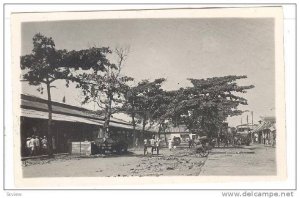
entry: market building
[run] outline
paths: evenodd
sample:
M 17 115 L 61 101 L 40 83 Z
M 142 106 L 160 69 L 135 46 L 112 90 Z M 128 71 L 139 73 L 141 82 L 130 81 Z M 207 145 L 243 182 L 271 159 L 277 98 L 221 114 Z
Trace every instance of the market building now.
M 66 153 L 70 152 L 69 148 L 70 142 L 92 141 L 96 138 L 100 138 L 104 137 L 103 127 L 104 119 L 93 111 L 83 108 L 57 102 L 52 102 L 52 135 L 53 149 L 55 153 Z M 26 141 L 28 137 L 36 136 L 41 137 L 47 136 L 48 110 L 48 101 L 44 99 L 33 96 L 21 94 L 20 134 L 21 142 L 21 155 L 26 157 Z M 129 144 L 129 147 L 134 145 L 133 136 L 134 136 L 132 124 L 123 120 L 112 117 L 109 126 L 110 130 L 110 134 L 126 139 Z M 154 131 L 146 131 L 145 135 L 150 136 L 156 132 Z M 136 130 L 139 138 L 139 126 Z

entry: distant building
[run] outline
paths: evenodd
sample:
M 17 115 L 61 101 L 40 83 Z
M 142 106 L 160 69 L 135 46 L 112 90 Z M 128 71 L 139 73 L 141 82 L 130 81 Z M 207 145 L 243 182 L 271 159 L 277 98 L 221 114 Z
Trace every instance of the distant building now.
M 182 125 L 174 126 L 172 125 L 165 129 L 165 131 L 160 133 L 160 137 L 163 141 L 166 137 L 167 140 L 172 139 L 175 137 L 180 137 L 184 142 L 187 139 L 191 138 L 196 134 L 192 134 L 186 126 L 187 125 Z
M 257 126 L 257 124 L 241 124 L 243 125 L 238 125 L 236 128 L 236 132 L 241 133 L 253 131 Z
M 260 122 L 260 123 L 252 132 L 257 139 L 257 142 L 262 144 L 275 146 L 276 144 L 276 119 L 274 116 L 270 116 L 268 117 L 262 117 L 262 119 Z

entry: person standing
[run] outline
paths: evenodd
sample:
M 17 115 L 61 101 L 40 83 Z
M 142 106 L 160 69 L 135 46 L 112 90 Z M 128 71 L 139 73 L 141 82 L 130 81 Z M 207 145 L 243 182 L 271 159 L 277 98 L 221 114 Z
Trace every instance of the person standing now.
M 35 143 L 35 148 L 36 146 L 35 150 L 36 148 L 36 155 L 39 155 L 40 153 L 40 141 L 38 136 L 35 136 L 35 141 L 34 139 Z
M 188 140 L 189 148 L 192 148 L 193 146 L 193 139 L 192 138 Z
M 54 154 L 56 150 L 56 145 L 55 138 L 56 137 L 52 136 L 52 146 Z
M 148 139 L 144 139 L 144 155 L 147 154 L 148 154 L 147 149 L 148 143 Z
M 26 149 L 25 147 L 26 151 L 26 156 L 30 156 L 31 152 L 30 142 L 31 138 L 29 137 L 27 137 L 26 144 Z
M 138 136 L 135 140 L 135 147 L 138 147 L 139 146 L 138 142 L 139 142 Z
M 30 140 L 30 155 L 32 156 L 36 155 L 35 146 L 35 139 L 34 135 L 33 135 Z
M 168 142 L 168 147 L 171 152 L 172 146 L 172 138 L 170 138 Z
M 150 140 L 151 150 L 151 154 L 153 154 L 153 151 L 155 147 L 155 136 L 153 136 Z
M 41 142 L 42 146 L 42 153 L 45 154 L 47 153 L 48 145 L 47 139 L 45 135 Z

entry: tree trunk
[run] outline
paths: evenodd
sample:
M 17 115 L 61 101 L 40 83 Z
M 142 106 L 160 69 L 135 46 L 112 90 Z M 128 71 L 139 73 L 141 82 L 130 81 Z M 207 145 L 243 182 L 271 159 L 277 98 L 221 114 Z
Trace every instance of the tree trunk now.
M 142 124 L 142 134 L 141 132 L 142 136 L 142 139 L 145 139 L 145 128 L 146 124 L 146 120 L 144 117 Z
M 164 128 L 164 135 L 165 139 L 166 147 L 168 147 L 168 142 L 166 132 Z
M 160 138 L 162 126 L 161 122 L 159 125 L 158 136 L 159 140 Z
M 133 141 L 134 147 L 137 147 L 138 146 L 136 141 L 137 141 L 136 127 L 135 118 L 135 114 L 133 113 L 131 114 L 132 118 L 133 132 Z
M 49 156 L 53 156 L 53 148 L 52 135 L 53 137 L 52 132 L 52 104 L 50 87 L 50 83 L 47 83 L 47 88 L 48 102 L 47 100 L 48 104 L 48 118 L 47 131 L 48 147 L 48 154 Z M 48 82 L 49 82 L 48 78 L 47 81 Z
M 105 116 L 105 120 L 103 128 L 104 128 L 104 134 L 105 132 L 104 136 L 106 137 L 109 137 L 110 136 L 109 131 L 109 126 L 111 115 L 111 114 L 112 98 L 110 97 L 108 97 L 108 103 L 106 107 Z

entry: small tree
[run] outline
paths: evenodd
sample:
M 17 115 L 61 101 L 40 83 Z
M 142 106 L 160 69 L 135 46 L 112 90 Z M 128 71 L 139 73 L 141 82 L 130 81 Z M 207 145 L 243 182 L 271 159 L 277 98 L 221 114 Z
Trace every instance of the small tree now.
M 102 70 L 98 70 L 93 67 L 93 73 L 84 73 L 77 76 L 79 84 L 76 86 L 82 88 L 85 97 L 83 103 L 95 102 L 100 109 L 98 112 L 100 115 L 104 115 L 104 125 L 103 127 L 106 138 L 109 136 L 109 125 L 111 117 L 113 114 L 120 111 L 120 106 L 124 100 L 123 91 L 127 85 L 125 84 L 129 81 L 133 80 L 132 78 L 125 76 L 121 76 L 121 70 L 126 59 L 128 51 L 124 49 L 116 49 L 115 53 L 118 59 L 116 64 L 111 63 L 107 60 Z
M 146 125 L 149 124 L 149 129 L 152 127 L 155 122 L 155 114 L 160 105 L 161 94 L 163 93 L 163 89 L 161 87 L 162 83 L 166 80 L 163 78 L 159 78 L 161 79 L 156 79 L 153 81 L 144 80 L 139 83 L 137 87 L 138 87 L 137 99 L 136 104 L 136 111 L 137 119 L 138 123 L 142 124 L 142 131 L 141 133 L 143 138 L 146 129 Z
M 121 108 L 120 107 L 120 111 L 125 113 L 129 115 L 131 117 L 131 121 L 133 129 L 133 142 L 135 146 L 138 146 L 138 142 L 136 128 L 136 124 L 137 106 L 139 101 L 138 92 L 139 94 L 138 87 L 139 86 L 130 86 L 126 85 L 128 86 L 124 86 L 123 92 L 124 98 L 125 99 L 123 104 Z
M 52 147 L 52 133 L 51 129 L 52 121 L 52 114 L 51 91 L 51 84 L 55 81 L 59 79 L 66 79 L 70 72 L 68 68 L 61 68 L 62 64 L 66 51 L 62 50 L 56 50 L 54 41 L 51 37 L 49 38 L 44 36 L 40 34 L 36 34 L 33 38 L 33 49 L 31 54 L 27 55 L 21 57 L 21 69 L 27 72 L 23 75 L 23 79 L 29 82 L 29 85 L 37 86 L 42 84 L 46 84 L 48 103 L 48 127 L 47 129 L 48 133 L 49 151 L 49 155 L 52 155 L 53 152 Z M 43 89 L 41 85 L 38 89 L 43 94 Z

